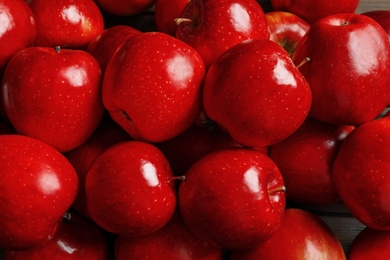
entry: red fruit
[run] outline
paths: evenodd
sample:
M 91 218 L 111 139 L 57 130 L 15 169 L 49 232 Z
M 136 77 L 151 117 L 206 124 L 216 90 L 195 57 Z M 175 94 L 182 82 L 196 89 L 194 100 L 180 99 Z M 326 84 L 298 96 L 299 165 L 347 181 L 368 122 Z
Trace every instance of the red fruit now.
M 175 36 L 177 27 L 175 20 L 177 18 L 179 18 L 186 5 L 191 1 L 189 0 L 157 0 L 155 5 L 154 12 L 154 18 L 156 27 L 158 31 L 174 36 Z
M 366 227 L 353 239 L 350 247 L 348 257 L 349 260 L 355 260 L 378 259 L 386 259 L 390 257 L 390 231 L 379 230 Z
M 101 9 L 110 14 L 117 16 L 132 16 L 143 13 L 144 12 L 151 8 L 155 4 L 155 0 L 95 0 L 98 5 L 99 5 Z

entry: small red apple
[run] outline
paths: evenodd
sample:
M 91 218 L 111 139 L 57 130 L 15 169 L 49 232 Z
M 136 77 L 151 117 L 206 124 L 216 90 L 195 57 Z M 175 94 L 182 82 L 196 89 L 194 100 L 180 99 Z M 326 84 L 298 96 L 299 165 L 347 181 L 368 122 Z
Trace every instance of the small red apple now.
M 160 32 L 150 32 L 137 35 L 126 40 L 112 58 L 106 68 L 103 85 L 103 103 L 113 119 L 127 131 L 134 139 L 152 142 L 161 142 L 174 137 L 183 132 L 195 122 L 201 110 L 201 88 L 205 73 L 203 61 L 197 52 L 191 47 L 176 38 Z
M 221 55 L 209 69 L 206 75 L 203 92 L 203 105 L 206 115 L 229 133 L 233 140 L 242 145 L 252 147 L 262 147 L 271 145 L 280 141 L 290 135 L 303 123 L 309 112 L 311 101 L 311 92 L 308 83 L 293 63 L 287 52 L 278 44 L 270 40 L 252 40 L 240 43 L 234 46 Z
M 349 125 L 359 125 L 377 117 L 390 102 L 390 93 L 388 89 L 390 82 L 390 43 L 387 35 L 381 26 L 369 17 L 357 14 L 344 14 L 329 15 L 313 24 L 298 45 L 293 57 L 294 63 L 298 65 L 304 63 L 299 69 L 310 85 L 313 99 L 310 112 L 310 116 L 329 123 Z
M 170 35 L 175 36 L 177 27 L 175 20 L 177 18 L 179 18 L 183 10 L 190 0 L 157 0 L 155 5 L 154 12 L 155 24 L 158 31 L 169 34 Z
M 355 260 L 378 259 L 386 259 L 390 258 L 390 231 L 386 230 L 379 230 L 365 227 L 353 240 L 349 249 L 348 258 L 350 260 Z
M 93 56 L 83 50 L 60 49 L 48 47 L 29 47 L 20 51 L 12 57 L 5 70 L 2 83 L 2 99 L 5 111 L 10 122 L 18 133 L 36 138 L 45 142 L 62 152 L 72 150 L 86 141 L 95 130 L 100 122 L 104 112 L 104 108 L 101 98 L 101 88 L 102 76 L 99 64 Z
M 86 190 L 88 210 L 92 220 L 108 232 L 127 237 L 136 237 L 148 235 L 163 227 L 170 219 L 175 211 L 176 203 L 175 189 L 173 179 L 173 175 L 167 160 L 159 149 L 149 143 L 138 141 L 127 141 L 111 146 L 96 158 L 89 170 L 86 179 Z
M 58 0 L 54 1 L 38 0 L 28 0 L 29 6 L 34 14 L 37 30 L 37 35 L 35 41 L 35 45 L 49 47 L 61 46 L 63 48 L 72 48 L 77 49 L 84 48 L 98 35 L 103 31 L 104 27 L 103 17 L 101 12 L 94 0 Z
M 283 217 L 285 208 L 285 197 L 283 179 L 277 167 L 270 158 L 257 150 L 246 148 L 226 148 L 208 154 L 192 165 L 185 176 L 185 180 L 180 183 L 178 192 L 179 208 L 184 222 L 195 235 L 214 246 L 226 249 L 249 248 L 270 237 L 278 227 Z
M 361 125 L 351 132 L 345 139 L 342 144 L 333 166 L 333 180 L 337 191 L 342 201 L 349 210 L 360 222 L 369 227 L 382 230 L 390 230 L 390 189 L 390 177 L 389 173 L 390 167 L 390 129 L 390 117 L 385 117 L 365 123 Z
M 308 259 L 324 259 L 345 260 L 346 256 L 340 241 L 331 228 L 320 217 L 302 209 L 294 208 L 285 209 L 286 211 L 280 226 L 275 232 L 269 240 L 260 243 L 251 249 L 239 251 L 232 251 L 230 258 L 232 260 L 274 259 L 287 259 L 291 260 Z
M 95 0 L 95 1 L 103 11 L 116 16 L 133 16 L 145 12 L 151 8 L 152 8 L 156 1 L 157 0 Z
M 71 164 L 60 152 L 43 142 L 33 138 L 21 135 L 0 135 L 0 248 L 12 250 L 26 249 L 42 245 L 51 239 L 57 231 L 64 215 L 70 207 L 77 194 L 78 184 L 77 174 Z

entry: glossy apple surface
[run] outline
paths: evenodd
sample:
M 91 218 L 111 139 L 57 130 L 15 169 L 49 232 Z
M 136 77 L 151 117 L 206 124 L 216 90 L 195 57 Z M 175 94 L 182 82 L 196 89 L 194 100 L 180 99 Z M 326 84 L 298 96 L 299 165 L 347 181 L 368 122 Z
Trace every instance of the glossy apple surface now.
M 280 142 L 270 147 L 270 158 L 275 162 L 282 174 L 286 189 L 286 199 L 299 203 L 318 205 L 329 205 L 338 201 L 339 197 L 332 179 L 332 167 L 342 142 L 345 138 L 354 128 L 353 126 L 336 125 L 322 122 L 312 118 L 307 118 L 300 128 L 288 137 Z
M 92 219 L 102 228 L 112 233 L 127 237 L 135 237 L 148 235 L 163 227 L 170 219 L 175 211 L 176 203 L 176 197 L 174 188 L 173 175 L 168 162 L 160 150 L 148 143 L 137 141 L 122 142 L 110 147 L 96 158 L 89 170 L 86 179 L 86 190 L 88 210 Z
M 222 259 L 222 250 L 218 248 L 214 247 L 195 236 L 183 222 L 179 214 L 177 212 L 168 223 L 161 229 L 147 236 L 136 238 L 129 238 L 118 236 L 115 242 L 115 256 L 117 260 L 136 259 L 165 259 L 178 260 L 182 259 L 205 260 L 218 260 Z
M 309 23 L 293 13 L 281 11 L 272 11 L 265 14 L 269 27 L 270 35 L 270 40 L 274 41 L 280 45 L 289 53 L 290 57 L 292 57 L 298 43 L 310 27 Z
M 0 70 L 3 70 L 10 58 L 18 51 L 33 44 L 36 36 L 37 30 L 35 19 L 33 13 L 24 0 L 2 0 L 0 3 L 0 17 L 1 21 L 0 28 Z
M 120 125 L 135 139 L 151 142 L 159 142 L 167 140 L 183 132 L 195 122 L 201 110 L 201 88 L 205 72 L 204 64 L 200 56 L 193 48 L 173 37 L 160 32 L 148 32 L 129 38 L 113 56 L 106 69 L 103 85 L 103 103 L 113 119 Z
M 36 139 L 20 135 L 0 135 L 0 213 L 0 248 L 12 250 L 26 249 L 44 244 L 54 236 L 62 220 L 63 215 L 69 208 L 77 194 L 78 180 L 75 170 L 66 158 L 52 147 Z
M 224 0 L 220 1 L 208 0 L 191 0 L 184 9 L 180 16 L 181 20 L 177 20 L 178 25 L 176 33 L 177 38 L 187 43 L 198 51 L 204 60 L 206 68 L 209 68 L 212 63 L 227 49 L 240 42 L 251 39 L 269 39 L 268 25 L 263 10 L 256 0 Z
M 85 142 L 94 131 L 100 122 L 103 115 L 104 109 L 101 98 L 101 89 L 102 75 L 98 62 L 88 53 L 82 50 L 56 49 L 48 47 L 28 47 L 15 54 L 8 64 L 2 82 L 2 98 L 6 114 L 15 129 L 18 133 L 36 138 L 45 142 L 62 152 L 70 151 Z
M 155 5 L 154 12 L 154 18 L 156 27 L 158 31 L 169 34 L 170 35 L 175 36 L 177 27 L 175 20 L 176 18 L 180 18 L 182 12 L 190 0 L 157 0 Z
M 4 253 L 4 260 L 21 260 L 64 259 L 84 260 L 89 259 L 104 260 L 108 259 L 108 245 L 105 234 L 103 232 L 96 224 L 91 221 L 80 216 L 76 213 L 70 213 L 70 220 L 65 220 L 62 222 L 53 238 L 42 246 L 38 246 L 27 250 L 16 251 L 6 250 Z
M 367 227 L 358 233 L 358 234 L 353 240 L 350 247 L 348 257 L 349 260 L 355 260 L 378 259 L 386 259 L 390 257 L 390 231 L 378 230 Z
M 247 148 L 227 148 L 210 153 L 199 160 L 191 167 L 187 173 L 184 181 L 180 183 L 178 196 L 180 212 L 185 223 L 198 237 L 217 247 L 226 249 L 251 247 L 270 236 L 278 227 L 285 211 L 285 197 L 283 179 L 275 164 L 267 156 L 256 150 Z
M 380 114 L 390 101 L 390 94 L 387 90 L 390 83 L 390 43 L 387 35 L 380 25 L 367 16 L 356 14 L 336 14 L 324 18 L 312 25 L 306 35 L 299 43 L 293 58 L 295 64 L 299 64 L 308 59 L 299 69 L 310 85 L 313 98 L 310 115 L 316 119 L 331 123 L 349 125 L 358 125 L 370 121 Z
M 311 101 L 311 93 L 309 85 L 291 60 L 287 52 L 278 44 L 270 40 L 253 40 L 238 44 L 228 50 L 211 66 L 206 75 L 203 92 L 203 105 L 206 115 L 229 133 L 233 140 L 242 145 L 252 147 L 259 147 L 268 146 L 280 141 L 292 133 L 303 123 L 309 112 Z
M 110 14 L 117 16 L 132 16 L 143 13 L 151 8 L 152 8 L 156 1 L 157 0 L 95 0 L 96 2 L 102 10 Z
M 312 24 L 318 20 L 326 16 L 341 13 L 354 13 L 358 6 L 360 0 L 342 0 L 335 2 L 336 1 L 320 0 L 313 1 L 311 0 L 271 0 L 271 4 L 274 11 L 285 11 L 293 13 L 299 16 L 305 20 Z
M 390 117 L 383 117 L 383 118 L 368 122 L 360 126 L 351 132 L 345 139 L 336 158 L 333 168 L 333 178 L 336 188 L 341 199 L 345 205 L 358 220 L 367 226 L 382 230 L 390 230 L 390 210 L 388 206 L 390 202 L 390 175 L 388 174 L 390 167 L 390 153 L 388 148 L 390 144 Z
M 35 46 L 44 46 L 51 47 L 60 46 L 63 48 L 84 48 L 98 35 L 103 31 L 104 27 L 103 17 L 101 12 L 94 0 L 59 0 L 55 1 L 35 0 L 29 0 L 28 2 L 35 18 L 37 30 L 37 35 L 35 41 Z
M 304 210 L 296 208 L 290 208 L 286 210 L 280 226 L 272 236 L 271 238 L 266 241 L 259 244 L 250 250 L 242 251 L 232 251 L 230 259 L 233 260 L 272 259 L 288 259 L 292 260 L 309 259 L 326 260 L 324 259 L 345 260 L 346 255 L 338 237 L 334 233 L 332 229 L 324 221 L 314 214 Z

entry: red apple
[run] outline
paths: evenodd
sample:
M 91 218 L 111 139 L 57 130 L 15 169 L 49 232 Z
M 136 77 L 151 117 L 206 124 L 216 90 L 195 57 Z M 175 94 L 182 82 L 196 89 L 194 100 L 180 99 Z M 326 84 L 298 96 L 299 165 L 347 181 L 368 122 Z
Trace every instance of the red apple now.
M 210 0 L 191 0 L 186 6 L 177 21 L 178 25 L 176 33 L 177 38 L 187 43 L 198 51 L 204 60 L 206 68 L 209 68 L 212 63 L 224 52 L 229 48 L 240 42 L 251 39 L 269 39 L 269 34 L 268 25 L 263 11 L 257 0 L 224 0 L 220 1 Z
M 228 50 L 211 66 L 206 75 L 203 93 L 203 105 L 206 115 L 229 133 L 233 140 L 242 145 L 252 147 L 259 147 L 268 146 L 278 142 L 294 132 L 304 121 L 309 111 L 311 103 L 311 94 L 309 85 L 293 63 L 288 54 L 279 44 L 269 40 L 253 40 L 238 44 Z
M 138 259 L 162 259 L 179 260 L 183 259 L 202 260 L 218 260 L 222 259 L 222 250 L 212 246 L 194 235 L 183 222 L 179 214 L 175 214 L 169 222 L 161 229 L 147 236 L 136 238 L 129 238 L 118 236 L 115 242 L 115 256 L 117 260 Z
M 35 41 L 35 45 L 49 47 L 61 46 L 63 48 L 84 48 L 98 35 L 103 31 L 104 27 L 103 17 L 101 12 L 94 0 L 59 0 L 55 1 L 37 0 L 28 0 L 29 5 L 34 15 L 37 28 L 37 35 Z
M 390 40 L 390 10 L 375 10 L 371 11 L 368 11 L 360 14 L 365 15 L 371 18 L 380 24 L 383 29 L 385 30 L 388 35 L 388 36 Z
M 358 220 L 369 227 L 382 230 L 390 230 L 390 190 L 390 175 L 388 174 L 390 169 L 390 137 L 390 117 L 384 117 L 366 123 L 358 127 L 349 134 L 342 143 L 340 150 L 335 160 L 333 168 L 333 178 L 335 186 L 341 199 L 345 205 Z
M 178 194 L 179 208 L 185 223 L 195 235 L 214 246 L 225 249 L 248 248 L 270 237 L 279 226 L 285 210 L 285 197 L 283 179 L 276 165 L 265 155 L 257 150 L 246 148 L 226 148 L 208 154 L 193 164 L 185 176 L 185 180 L 180 183 Z
M 152 142 L 164 141 L 174 137 L 183 132 L 195 122 L 201 110 L 201 88 L 205 72 L 204 64 L 200 56 L 193 48 L 173 37 L 160 32 L 150 32 L 137 35 L 126 40 L 109 62 L 105 72 L 103 86 L 103 103 L 113 119 L 127 131 L 134 139 Z
M 116 16 L 133 16 L 145 12 L 151 8 L 152 8 L 155 3 L 156 0 L 95 0 L 95 1 L 103 11 Z
M 54 236 L 61 222 L 64 215 L 71 205 L 77 193 L 78 181 L 74 168 L 64 156 L 52 147 L 34 138 L 20 135 L 0 135 L 0 248 L 14 250 L 26 249 L 44 244 Z
M 182 12 L 190 0 L 157 0 L 155 5 L 154 12 L 155 24 L 158 31 L 169 34 L 170 35 L 175 36 L 177 27 L 175 20 L 177 18 L 179 18 Z
M 105 234 L 103 232 L 96 224 L 91 221 L 80 216 L 75 213 L 71 213 L 69 220 L 65 220 L 62 222 L 53 238 L 48 242 L 41 246 L 34 247 L 30 249 L 18 251 L 4 250 L 4 260 L 21 260 L 64 259 L 83 260 L 87 259 L 104 260 L 108 259 L 108 245 Z
M 270 34 L 270 40 L 274 41 L 280 45 L 289 53 L 290 57 L 292 57 L 298 43 L 303 37 L 306 33 L 310 27 L 310 24 L 298 16 L 292 13 L 281 11 L 273 11 L 265 14 L 269 26 Z
M 0 18 L 1 22 L 0 27 L 0 70 L 3 70 L 8 61 L 18 51 L 33 44 L 37 33 L 37 29 L 34 16 L 31 10 L 24 0 L 0 0 Z
M 98 62 L 89 53 L 79 50 L 61 49 L 46 47 L 28 47 L 15 54 L 6 67 L 2 83 L 2 98 L 7 116 L 18 133 L 36 138 L 45 142 L 62 152 L 72 150 L 86 141 L 100 123 L 104 110 L 101 98 L 101 86 L 102 76 Z
M 106 29 L 101 33 L 97 37 L 91 41 L 87 47 L 86 51 L 93 55 L 101 66 L 103 72 L 104 71 L 108 63 L 113 55 L 124 42 L 127 39 L 131 37 L 141 33 L 140 31 L 132 27 L 125 25 L 116 25 Z
M 86 190 L 88 210 L 91 217 L 99 226 L 108 231 L 115 234 L 127 237 L 136 237 L 148 235 L 163 227 L 170 219 L 175 211 L 176 203 L 176 198 L 172 172 L 170 168 L 167 160 L 159 149 L 149 143 L 137 141 L 122 142 L 110 147 L 97 157 L 91 166 L 86 178 Z
M 280 142 L 270 147 L 270 158 L 275 162 L 282 174 L 286 189 L 286 199 L 299 203 L 318 205 L 329 205 L 338 201 L 339 197 L 332 180 L 332 166 L 341 144 L 344 139 L 354 128 L 353 126 L 336 125 L 323 122 L 311 118 L 307 118 L 300 128 L 288 137 Z
M 350 247 L 348 257 L 349 260 L 355 260 L 378 259 L 388 259 L 390 256 L 390 231 L 379 230 L 366 227 L 353 239 Z
M 312 91 L 313 100 L 310 115 L 316 119 L 331 123 L 349 125 L 358 125 L 370 121 L 380 114 L 385 107 L 390 103 L 390 93 L 388 89 L 390 82 L 390 43 L 386 34 L 380 25 L 367 16 L 356 14 L 336 14 L 324 18 L 312 25 L 307 33 L 297 46 L 293 59 L 296 64 L 302 64 L 299 69 L 308 82 Z
M 103 152 L 111 146 L 122 141 L 128 141 L 131 139 L 129 136 L 121 127 L 111 120 L 112 119 L 108 117 L 103 119 L 103 120 L 89 139 L 81 145 L 71 151 L 64 153 L 66 157 L 74 167 L 79 179 L 79 189 L 78 194 L 72 206 L 76 211 L 86 217 L 90 217 L 87 208 L 87 204 L 85 190 L 85 179 L 90 167 L 95 159 Z
M 270 239 L 257 245 L 252 249 L 240 251 L 232 251 L 230 259 L 233 260 L 272 259 L 287 259 L 291 260 L 308 259 L 326 259 L 345 260 L 346 256 L 340 241 L 331 228 L 322 219 L 310 212 L 296 208 L 290 208 L 286 210 L 280 226 Z
M 299 16 L 307 21 L 311 24 L 324 17 L 330 15 L 341 13 L 354 13 L 358 6 L 360 0 L 338 0 L 340 1 L 318 0 L 315 1 L 311 0 L 271 0 L 271 4 L 274 11 L 285 11 L 293 13 L 298 16 Z

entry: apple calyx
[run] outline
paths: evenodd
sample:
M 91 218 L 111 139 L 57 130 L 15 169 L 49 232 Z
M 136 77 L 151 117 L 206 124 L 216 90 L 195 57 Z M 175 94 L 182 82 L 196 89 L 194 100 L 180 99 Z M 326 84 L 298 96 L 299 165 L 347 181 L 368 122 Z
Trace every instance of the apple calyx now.
M 72 218 L 71 213 L 69 212 L 67 212 L 62 215 L 64 216 L 62 216 L 65 221 L 70 222 Z
M 126 120 L 131 121 L 132 121 L 131 117 L 123 110 L 121 110 L 122 115 L 124 116 Z
M 296 66 L 298 69 L 302 67 L 304 65 L 311 60 L 309 57 L 306 57 L 297 65 Z

